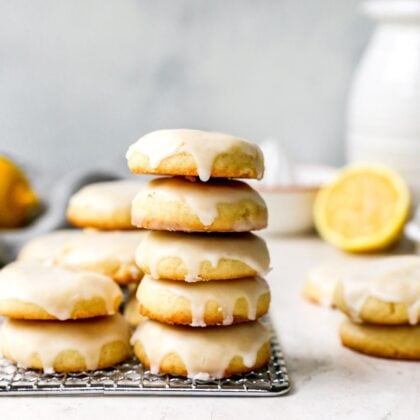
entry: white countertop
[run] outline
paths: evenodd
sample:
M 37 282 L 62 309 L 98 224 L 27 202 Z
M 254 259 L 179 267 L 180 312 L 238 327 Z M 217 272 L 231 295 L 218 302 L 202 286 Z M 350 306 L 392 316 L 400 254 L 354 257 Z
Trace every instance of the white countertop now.
M 142 419 L 152 418 L 173 420 L 198 418 L 202 420 L 213 419 L 323 419 L 414 419 L 420 416 L 420 363 L 383 360 L 361 355 L 341 347 L 337 332 L 337 327 L 342 317 L 338 312 L 307 303 L 300 296 L 300 291 L 307 269 L 337 252 L 316 238 L 269 239 L 273 270 L 269 276 L 273 297 L 271 315 L 285 353 L 293 388 L 287 396 L 268 398 L 162 397 L 0 397 L 0 419 L 46 418 L 57 419 L 94 419 L 101 420 L 105 418 Z

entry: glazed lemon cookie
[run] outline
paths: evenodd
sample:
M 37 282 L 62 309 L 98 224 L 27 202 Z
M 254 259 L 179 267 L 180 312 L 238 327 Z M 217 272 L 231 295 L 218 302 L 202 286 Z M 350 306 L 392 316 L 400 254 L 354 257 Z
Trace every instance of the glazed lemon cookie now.
M 122 294 L 120 289 L 111 278 L 96 273 L 85 271 L 76 271 L 54 266 L 45 265 L 38 262 L 21 261 L 10 264 L 0 271 L 0 315 L 21 319 L 45 320 L 52 319 L 65 320 L 72 319 L 87 318 L 104 315 L 110 315 L 116 313 L 122 300 Z
M 140 284 L 137 293 L 137 298 L 140 304 L 140 313 L 147 317 L 164 323 L 197 326 L 203 327 L 209 325 L 229 325 L 254 320 L 264 315 L 268 312 L 270 301 L 270 293 L 268 285 L 264 279 L 257 277 L 223 281 L 225 282 L 201 282 L 190 284 L 183 282 L 175 282 L 167 280 L 158 280 L 146 275 Z
M 56 252 L 54 262 L 59 265 L 70 268 L 83 269 L 104 274 L 111 277 L 119 284 L 126 284 L 132 282 L 139 282 L 144 274 L 142 272 L 135 263 L 135 251 L 138 245 L 141 241 L 145 233 L 141 231 L 105 231 L 85 231 L 84 233 L 64 243 Z
M 257 321 L 226 327 L 218 327 L 196 328 L 176 326 L 170 326 L 151 320 L 144 320 L 138 326 L 131 340 L 136 355 L 144 366 L 150 370 L 152 374 L 165 373 L 197 379 L 222 378 L 260 368 L 268 363 L 270 356 L 270 332 L 263 324 Z
M 209 232 L 239 232 L 263 229 L 267 224 L 267 209 L 261 196 L 247 184 L 239 181 L 219 180 L 212 180 L 205 183 L 183 178 L 158 178 L 148 183 L 133 200 L 132 207 L 132 222 L 134 226 L 155 230 L 198 231 Z
M 67 217 L 70 223 L 76 226 L 86 228 L 94 228 L 104 230 L 124 230 L 133 229 L 131 222 L 131 203 L 134 197 L 145 184 L 141 182 L 126 180 L 115 181 L 95 183 L 85 186 L 70 198 L 67 210 Z
M 57 253 L 65 243 L 80 236 L 83 236 L 83 231 L 76 229 L 68 229 L 66 230 L 57 230 L 37 237 L 27 242 L 20 251 L 18 257 L 19 260 L 32 261 L 40 261 L 49 263 L 53 262 Z
M 4 357 L 22 367 L 42 370 L 47 373 L 58 372 L 74 372 L 107 368 L 123 361 L 130 356 L 131 350 L 129 342 L 130 334 L 130 328 L 122 316 L 117 314 L 111 317 L 103 317 L 90 320 L 68 321 L 64 322 L 56 321 L 36 321 L 6 320 L 2 325 L 0 331 L 0 350 Z
M 400 256 L 384 257 L 373 261 L 345 277 L 338 283 L 334 295 L 334 302 L 337 307 L 355 321 L 361 321 L 376 324 L 418 324 L 420 312 L 420 257 L 408 255 L 409 256 Z
M 343 345 L 353 350 L 373 356 L 396 359 L 420 360 L 420 326 L 412 326 L 406 325 L 390 327 L 386 326 L 366 324 L 358 324 L 354 323 L 350 320 L 346 319 L 341 325 L 340 330 L 340 336 Z
M 210 177 L 229 178 L 254 178 L 261 179 L 264 171 L 264 161 L 262 152 L 257 145 L 237 137 L 221 133 L 187 129 L 166 129 L 152 132 L 142 137 L 129 148 L 126 156 L 130 170 L 134 173 L 166 175 L 198 176 L 201 181 L 208 181 Z
M 180 280 L 190 282 L 209 280 L 224 280 L 248 277 L 257 275 L 264 276 L 269 270 L 270 261 L 269 254 L 265 241 L 257 236 L 249 233 L 229 234 L 190 233 L 155 231 L 150 231 L 145 236 L 136 251 L 136 263 L 145 273 L 150 274 L 155 278 L 162 279 Z

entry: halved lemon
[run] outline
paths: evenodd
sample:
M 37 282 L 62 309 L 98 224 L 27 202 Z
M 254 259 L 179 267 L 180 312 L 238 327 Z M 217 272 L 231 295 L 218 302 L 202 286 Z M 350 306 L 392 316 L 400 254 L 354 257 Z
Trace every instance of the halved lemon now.
M 324 239 L 341 249 L 353 252 L 365 252 L 379 250 L 388 246 L 398 239 L 409 214 L 410 208 L 410 191 L 404 179 L 396 172 L 384 166 L 375 164 L 359 164 L 344 168 L 330 184 L 322 188 L 317 195 L 314 207 L 314 217 L 317 230 Z

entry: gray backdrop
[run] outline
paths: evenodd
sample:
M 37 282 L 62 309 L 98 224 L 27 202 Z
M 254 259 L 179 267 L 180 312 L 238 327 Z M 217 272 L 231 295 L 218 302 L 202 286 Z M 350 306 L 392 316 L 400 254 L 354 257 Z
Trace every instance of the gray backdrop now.
M 158 128 L 187 127 L 226 131 L 259 141 L 268 136 L 280 137 L 294 158 L 302 161 L 339 163 L 344 161 L 344 115 L 346 95 L 352 72 L 369 37 L 372 23 L 358 13 L 359 0 L 153 0 L 0 0 L 0 148 L 24 162 L 38 165 L 42 168 L 63 171 L 105 161 L 123 162 L 123 156 L 128 145 L 144 133 Z

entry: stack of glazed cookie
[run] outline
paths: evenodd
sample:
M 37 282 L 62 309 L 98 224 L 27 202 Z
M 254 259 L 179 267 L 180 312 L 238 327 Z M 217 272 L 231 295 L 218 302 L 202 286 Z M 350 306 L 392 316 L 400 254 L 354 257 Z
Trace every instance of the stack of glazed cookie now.
M 71 372 L 103 368 L 111 366 L 124 360 L 130 355 L 129 334 L 129 326 L 117 312 L 122 299 L 122 294 L 118 285 L 110 278 L 101 274 L 87 271 L 69 269 L 34 261 L 18 261 L 8 265 L 0 271 L 0 315 L 9 317 L 1 324 L 0 337 L 0 351 L 3 356 L 22 367 L 40 369 L 46 372 Z
M 420 326 L 417 325 L 420 317 L 420 256 L 399 256 L 383 257 L 365 264 L 361 267 L 348 273 L 339 280 L 335 289 L 333 301 L 336 307 L 349 317 L 340 326 L 340 334 L 342 342 L 347 347 L 366 354 L 386 358 L 420 360 Z
M 122 300 L 122 292 L 117 284 L 138 283 L 143 274 L 134 261 L 135 250 L 141 238 L 141 232 L 131 230 L 131 201 L 141 184 L 129 181 L 117 181 L 88 185 L 71 198 L 68 209 L 68 218 L 73 224 L 86 229 L 58 231 L 33 239 L 23 247 L 16 262 L 9 265 L 0 272 L 0 314 L 11 318 L 2 325 L 0 343 L 2 353 L 7 358 L 23 367 L 62 372 L 89 370 L 111 366 L 127 358 L 131 352 L 129 341 L 129 325 L 117 312 Z
M 266 364 L 270 357 L 270 333 L 258 319 L 268 312 L 270 300 L 269 286 L 261 276 L 269 270 L 269 255 L 265 242 L 249 231 L 263 229 L 267 223 L 267 209 L 261 197 L 246 183 L 223 178 L 261 178 L 263 174 L 263 156 L 256 145 L 229 135 L 193 130 L 160 130 L 144 136 L 131 146 L 127 154 L 128 164 L 132 172 L 145 174 L 174 175 L 153 180 L 134 198 L 132 206 L 132 224 L 150 230 L 136 252 L 136 263 L 146 273 L 137 291 L 141 314 L 147 317 L 140 322 L 132 338 L 135 353 L 141 362 L 154 373 L 165 373 L 198 379 L 221 378 L 259 368 Z

